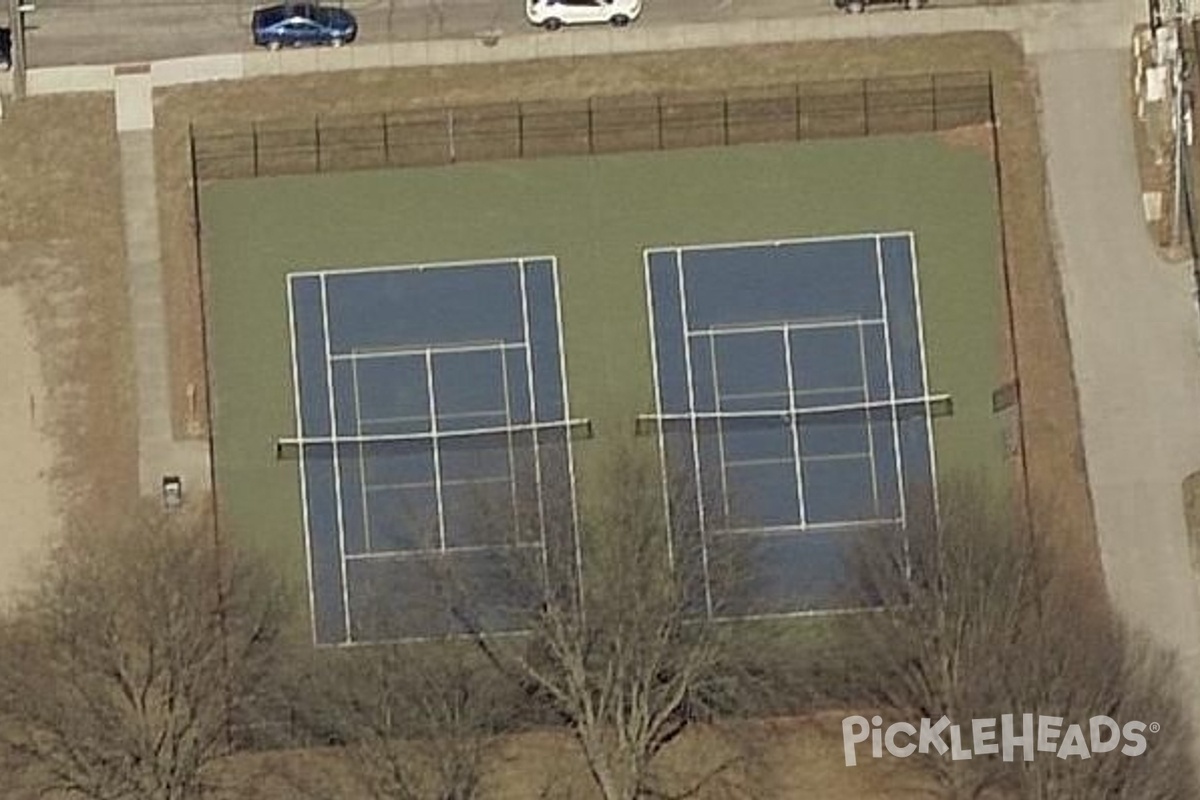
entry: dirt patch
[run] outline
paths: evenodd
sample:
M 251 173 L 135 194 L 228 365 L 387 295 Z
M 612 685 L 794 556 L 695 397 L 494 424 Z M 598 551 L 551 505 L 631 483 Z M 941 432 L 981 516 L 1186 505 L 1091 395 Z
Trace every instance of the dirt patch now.
M 485 65 L 378 70 L 176 87 L 156 92 L 157 149 L 165 280 L 171 329 L 172 375 L 175 398 L 188 398 L 188 386 L 200 387 L 193 406 L 204 416 L 204 359 L 188 139 L 189 124 L 211 128 L 253 120 L 312 119 L 317 115 L 339 115 L 516 101 L 566 100 L 621 93 L 699 92 L 807 81 L 984 70 L 994 74 L 996 108 L 1000 120 L 998 144 L 1008 288 L 1023 415 L 1013 435 L 1026 460 L 1018 465 L 1021 487 L 1028 486 L 1036 522 L 1060 542 L 1089 581 L 1101 580 L 1085 470 L 1068 338 L 1044 194 L 1044 176 L 1036 109 L 1036 87 L 1017 44 L 1005 35 L 969 34 L 858 42 L 840 41 Z M 979 130 L 950 135 L 955 143 L 982 146 Z M 189 411 L 180 402 L 174 415 L 178 434 L 187 434 Z
M 5 458 L 0 461 L 0 507 L 4 508 L 9 529 L 3 539 L 0 551 L 0 604 L 25 586 L 30 574 L 30 565 L 37 564 L 58 525 L 48 479 L 55 449 L 39 428 L 39 405 L 44 411 L 47 397 L 33 338 L 25 320 L 25 306 L 16 289 L 0 289 L 0 341 L 5 341 L 5 380 L 0 385 L 0 441 L 4 442 Z
M 95 525 L 122 513 L 137 495 L 136 422 L 133 405 L 132 349 L 124 267 L 119 162 L 111 97 L 96 95 L 64 95 L 29 99 L 15 106 L 0 124 L 0 274 L 0 287 L 17 290 L 24 303 L 45 387 L 44 401 L 37 404 L 38 429 L 53 441 L 53 460 L 46 474 L 62 521 Z
M 1015 365 L 1019 380 L 1025 485 L 1034 529 L 1050 536 L 1078 571 L 1079 580 L 1100 597 L 1104 596 L 1103 580 L 1086 471 L 1077 398 L 1060 278 L 1054 259 L 1054 241 L 1049 225 L 1045 170 L 1038 127 L 1036 81 L 1031 72 L 1023 68 L 1010 71 L 996 84 L 996 102 L 1000 121 L 997 140 L 1008 292 L 1011 307 Z

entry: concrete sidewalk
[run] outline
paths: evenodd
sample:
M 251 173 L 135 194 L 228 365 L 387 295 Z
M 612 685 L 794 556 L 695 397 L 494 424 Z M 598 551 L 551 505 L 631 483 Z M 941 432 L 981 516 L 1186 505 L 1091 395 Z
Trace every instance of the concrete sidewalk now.
M 1110 596 L 1124 617 L 1163 646 L 1179 654 L 1185 674 L 1186 701 L 1200 721 L 1200 604 L 1183 514 L 1182 479 L 1200 466 L 1200 339 L 1191 278 L 1187 266 L 1161 263 L 1141 218 L 1141 194 L 1127 92 L 1129 52 L 1091 49 L 1047 54 L 1037 61 L 1043 100 L 1042 134 L 1047 156 L 1051 199 L 1060 247 L 1059 257 L 1083 427 L 1083 437 L 1104 570 Z
M 251 77 L 378 68 L 496 62 L 745 45 L 839 39 L 874 38 L 974 31 L 1005 31 L 1023 37 L 1030 51 L 1039 52 L 1059 47 L 1068 31 L 1077 44 L 1124 49 L 1128 44 L 1132 25 L 1141 9 L 1129 2 L 1051 2 L 1031 5 L 958 7 L 903 14 L 829 15 L 789 18 L 753 18 L 714 22 L 630 26 L 622 31 L 603 27 L 565 31 L 553 36 L 536 30 L 502 36 L 493 45 L 477 38 L 401 42 L 330 49 L 289 50 L 272 53 L 263 51 L 163 60 L 149 64 L 154 87 Z M 115 90 L 115 65 L 36 68 L 28 74 L 30 94 Z

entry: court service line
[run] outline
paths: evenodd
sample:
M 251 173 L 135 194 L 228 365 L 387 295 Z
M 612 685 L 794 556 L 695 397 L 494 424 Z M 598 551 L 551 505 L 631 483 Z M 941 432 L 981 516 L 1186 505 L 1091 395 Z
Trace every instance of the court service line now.
M 873 427 L 874 423 L 867 414 L 864 426 L 867 432 L 868 444 L 868 450 L 870 454 L 870 465 L 872 492 L 872 509 L 876 514 L 879 510 L 879 491 L 877 469 L 878 469 L 874 453 L 875 447 Z M 859 349 L 864 399 L 870 401 L 871 397 L 869 377 L 866 362 L 867 358 L 865 340 L 865 332 L 863 326 L 859 324 L 858 329 Z
M 732 336 L 775 333 L 793 330 L 831 330 L 862 325 L 884 325 L 886 320 L 879 318 L 846 317 L 820 321 L 809 320 L 803 321 L 793 321 L 787 320 L 769 323 L 714 325 L 689 329 L 687 335 L 691 337 L 699 337 L 712 335 L 721 336 Z
M 540 544 L 519 542 L 515 543 L 489 544 L 485 545 L 467 545 L 453 546 L 442 549 L 419 548 L 410 550 L 390 550 L 346 556 L 348 561 L 356 561 L 403 560 L 465 554 L 491 552 L 506 552 L 512 549 L 526 549 L 539 548 Z
M 863 232 L 847 234 L 835 234 L 805 237 L 793 237 L 780 239 L 754 240 L 702 244 L 678 245 L 662 244 L 647 250 L 652 253 L 675 251 L 679 253 L 715 251 L 734 249 L 760 248 L 842 242 L 868 242 L 873 238 L 902 236 L 912 232 L 903 230 L 893 231 Z
M 728 481 L 727 476 L 727 454 L 725 444 L 725 438 L 724 425 L 721 418 L 716 419 L 722 505 L 724 520 L 729 520 L 731 514 Z M 709 352 L 714 398 L 714 407 L 717 412 L 722 411 L 722 399 L 717 358 L 716 340 L 710 334 L 709 339 Z
M 781 525 L 729 528 L 719 531 L 719 535 L 724 535 L 750 537 L 758 535 L 766 537 L 775 537 L 785 535 L 804 534 L 810 532 L 817 532 L 857 528 L 863 526 L 880 526 L 901 524 L 901 520 L 896 518 L 865 518 L 863 519 L 840 520 L 836 522 L 809 522 L 802 526 L 794 525 Z
M 304 277 L 345 276 L 366 274 L 420 272 L 427 270 L 436 270 L 461 268 L 516 267 L 523 257 L 508 257 L 506 258 L 466 260 L 383 265 L 317 270 L 307 270 L 291 272 L 288 276 Z M 551 256 L 527 256 L 523 260 L 549 260 Z
M 520 519 L 519 499 L 513 437 L 511 431 L 506 437 L 507 458 L 512 508 L 514 521 Z M 504 396 L 504 412 L 505 426 L 510 428 L 513 424 L 512 413 L 511 392 L 507 353 L 502 351 L 500 360 L 501 364 L 502 388 Z
M 369 552 L 372 548 L 371 539 L 370 514 L 367 495 L 368 483 L 364 453 L 364 442 L 360 441 L 356 443 L 358 453 L 359 471 L 359 478 L 364 530 L 364 549 Z M 360 390 L 357 362 L 351 360 L 351 364 L 355 414 L 355 436 L 363 436 L 362 428 L 364 421 L 362 416 Z M 368 424 L 377 420 L 367 420 Z
M 426 350 L 432 350 L 436 355 L 449 354 L 456 355 L 477 352 L 487 352 L 521 348 L 521 343 L 497 340 L 492 342 L 471 342 L 451 344 L 435 344 L 395 348 L 383 348 L 332 354 L 331 359 L 335 361 L 353 361 L 396 358 L 413 358 L 422 357 Z

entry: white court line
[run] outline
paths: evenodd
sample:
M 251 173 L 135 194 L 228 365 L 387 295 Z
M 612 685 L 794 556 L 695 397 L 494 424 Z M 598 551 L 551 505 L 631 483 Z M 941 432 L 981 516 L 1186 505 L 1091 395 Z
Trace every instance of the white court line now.
M 361 433 L 361 428 L 365 425 L 381 424 L 404 423 L 415 421 L 427 423 L 428 419 L 423 416 L 405 415 L 400 416 L 380 417 L 360 418 L 359 423 L 360 435 L 369 435 Z
M 584 608 L 584 589 L 583 570 L 577 497 L 575 484 L 576 478 L 572 440 L 568 433 L 565 439 L 567 453 L 571 503 L 574 545 L 580 607 Z M 558 339 L 560 377 L 564 418 L 570 419 L 570 400 L 567 383 L 564 337 L 564 325 L 563 321 L 558 267 L 556 258 L 551 257 L 551 272 L 554 286 L 555 308 L 555 317 Z
M 364 443 L 416 442 L 439 441 L 449 439 L 494 435 L 586 426 L 589 421 L 585 418 L 551 422 L 515 425 L 508 427 L 495 427 L 454 430 L 441 430 L 434 432 L 403 434 L 378 434 L 358 436 L 352 435 L 336 437 L 336 443 L 351 443 L 360 441 Z M 316 436 L 303 438 L 280 438 L 278 444 L 296 446 L 302 448 L 308 445 L 329 445 L 334 443 L 334 438 Z M 910 399 L 909 403 L 917 402 Z
M 419 272 L 432 269 L 438 270 L 460 268 L 499 267 L 516 267 L 522 259 L 518 257 L 505 257 L 503 258 L 466 260 L 404 264 L 398 265 L 382 265 L 366 267 L 333 268 L 329 269 L 297 271 L 289 273 L 289 277 L 357 275 L 359 274 Z M 523 260 L 548 260 L 550 256 L 526 256 Z
M 360 484 L 364 533 L 364 548 L 368 553 L 371 549 L 371 538 L 370 513 L 367 495 L 368 483 L 364 454 L 364 443 L 360 441 L 357 446 L 360 475 Z M 364 421 L 362 417 L 361 408 L 360 386 L 358 376 L 357 362 L 351 361 L 356 426 L 354 435 L 363 436 L 362 426 Z
M 781 465 L 794 466 L 795 459 L 790 456 L 786 458 L 762 458 L 750 459 L 730 460 L 727 464 L 732 468 L 766 466 L 777 466 Z
M 347 577 L 344 515 L 338 446 L 339 441 L 332 369 L 330 335 L 327 288 L 324 276 L 320 277 L 325 364 L 332 448 L 332 464 L 334 473 L 336 510 L 343 602 L 343 619 L 345 626 L 345 638 L 348 642 L 352 637 L 351 615 Z
M 791 321 L 787 320 L 770 323 L 716 325 L 687 331 L 687 336 L 730 336 L 779 333 L 785 330 L 831 330 L 861 325 L 885 325 L 885 319 L 850 317 L 838 317 L 823 321 Z
M 879 491 L 877 471 L 877 465 L 874 452 L 875 448 L 874 440 L 873 423 L 869 414 L 864 413 L 868 444 L 868 450 L 870 454 L 870 467 L 872 494 L 872 511 L 877 514 L 879 510 Z M 870 401 L 870 391 L 869 376 L 866 363 L 867 359 L 864 328 L 860 324 L 858 331 L 860 363 L 862 370 L 862 379 L 864 400 Z
M 685 335 L 684 342 L 685 365 L 688 384 L 688 396 L 693 455 L 693 466 L 696 484 L 696 494 L 701 542 L 702 567 L 705 587 L 706 612 L 710 618 L 713 613 L 713 607 L 708 560 L 707 533 L 707 517 L 703 495 L 704 490 L 700 459 L 700 447 L 696 415 L 695 388 L 696 377 L 693 369 L 690 339 Z M 682 255 L 682 251 L 676 250 L 676 260 L 683 331 L 688 331 L 688 307 Z
M 727 464 L 724 427 L 722 420 L 717 418 L 717 436 L 719 456 L 719 466 L 723 512 L 723 520 L 729 520 L 731 515 L 727 470 Z M 714 407 L 717 412 L 722 411 L 722 399 L 717 358 L 716 340 L 710 333 L 708 338 L 711 369 L 714 397 Z
M 436 489 L 436 482 L 406 482 L 404 483 L 375 483 L 366 487 L 366 491 L 377 493 L 409 490 L 416 489 Z M 445 479 L 441 480 L 441 486 L 446 487 L 469 486 L 508 483 L 508 477 L 491 475 L 479 478 Z
M 680 245 L 662 244 L 647 249 L 648 253 L 671 252 L 699 252 L 758 247 L 772 247 L 835 242 L 845 242 L 869 240 L 873 237 L 903 235 L 912 231 L 877 231 L 855 233 L 752 241 L 754 240 L 705 244 Z
M 402 560 L 436 557 L 453 554 L 453 555 L 490 552 L 505 552 L 514 548 L 519 549 L 529 549 L 541 547 L 535 543 L 522 543 L 518 542 L 489 545 L 467 545 L 448 547 L 444 549 L 430 549 L 426 548 L 407 550 L 397 550 L 381 551 L 348 556 L 346 560 L 359 561 Z
M 790 332 L 785 328 L 781 333 L 783 339 L 790 428 L 793 448 L 794 464 L 794 473 L 796 485 L 796 495 L 798 504 L 799 522 L 802 527 L 806 524 L 806 505 L 804 493 L 803 464 L 803 454 L 801 448 L 798 419 L 796 415 L 794 376 L 795 365 L 793 359 Z
M 805 456 L 803 460 L 807 463 L 868 460 L 869 456 L 869 452 L 846 452 L 844 453 L 836 453 L 812 455 Z
M 863 386 L 845 386 L 802 389 L 794 389 L 794 394 L 799 396 L 827 394 L 831 393 L 860 392 Z M 727 399 L 755 399 L 786 398 L 786 390 L 777 392 L 761 392 L 729 393 L 723 396 Z
M 309 515 L 309 505 L 304 452 L 299 453 L 299 481 L 302 511 L 302 522 L 305 532 L 304 543 L 308 584 L 308 595 L 310 606 L 310 620 L 311 634 L 314 644 L 318 644 L 317 615 L 315 592 L 315 570 L 312 551 L 312 533 Z M 292 375 L 294 393 L 296 433 L 298 438 L 304 435 L 298 359 L 299 360 L 294 301 L 294 282 L 290 277 L 287 281 L 287 296 Z
M 748 536 L 762 535 L 766 537 L 801 534 L 813 531 L 818 532 L 842 529 L 857 528 L 864 526 L 879 526 L 900 524 L 901 520 L 893 518 L 864 518 L 832 522 L 814 523 L 810 522 L 802 526 L 788 525 L 761 526 L 723 529 L 718 534 L 725 535 Z
M 425 360 L 427 375 L 427 389 L 430 415 L 433 455 L 433 467 L 438 518 L 438 528 L 440 548 L 443 552 L 446 548 L 445 517 L 440 462 L 440 448 L 438 442 L 438 433 L 436 399 L 433 369 L 433 351 L 426 351 Z
M 519 521 L 520 514 L 514 446 L 514 434 L 510 432 L 506 437 L 507 445 L 509 478 L 513 517 L 514 521 Z M 505 404 L 505 427 L 511 427 L 513 423 L 511 405 L 511 393 L 509 373 L 506 352 L 501 352 L 502 382 Z
M 530 329 L 526 273 L 524 261 L 518 261 L 520 298 L 521 303 L 523 334 L 525 347 L 528 395 L 530 410 L 531 426 L 537 426 L 539 422 L 537 413 L 536 390 L 533 371 L 533 352 Z M 546 516 L 541 471 L 540 442 L 536 427 L 531 427 L 534 462 L 534 475 L 540 537 L 542 546 L 542 554 L 543 579 L 548 585 L 549 577 L 548 549 L 546 545 Z
M 892 409 L 894 415 L 896 409 L 917 405 L 930 405 L 951 400 L 951 395 L 944 393 L 913 398 L 900 398 L 893 400 L 871 401 L 860 403 L 814 406 L 798 408 L 793 411 L 785 409 L 756 411 L 698 412 L 693 414 L 673 413 L 658 415 L 638 414 L 638 420 L 665 422 L 722 418 L 729 419 L 753 419 L 786 421 L 792 416 L 799 417 L 856 411 L 863 411 L 881 408 Z
M 644 283 L 651 354 L 652 378 L 654 386 L 655 406 L 656 416 L 661 416 L 663 412 L 658 358 L 659 354 L 656 328 L 657 320 L 654 308 L 653 286 L 649 256 L 649 251 L 643 250 Z M 674 566 L 674 548 L 670 501 L 671 494 L 668 473 L 668 463 L 663 426 L 658 424 L 657 436 L 661 477 L 667 545 L 668 563 Z M 684 336 L 687 334 L 686 320 L 683 325 Z
M 919 349 L 922 367 L 922 392 L 927 393 L 929 385 L 928 360 L 925 344 L 919 275 L 915 239 L 911 231 L 908 236 L 916 312 Z M 935 521 L 940 521 L 940 513 L 934 437 L 931 411 L 927 403 L 926 408 L 926 423 L 929 449 L 931 490 L 933 498 Z
M 901 524 L 907 524 L 907 507 L 900 449 L 898 416 L 893 405 L 891 418 L 894 459 Z M 888 319 L 888 305 L 881 244 L 881 239 L 876 236 L 876 262 L 881 309 L 884 319 Z M 883 329 L 888 380 L 889 400 L 895 404 L 896 398 L 894 382 L 894 370 L 891 347 L 890 324 L 885 324 Z
M 331 358 L 335 361 L 353 361 L 398 358 L 411 358 L 422 357 L 428 349 L 438 355 L 447 354 L 463 354 L 477 352 L 485 352 L 521 348 L 521 343 L 498 341 L 488 342 L 447 344 L 436 344 L 398 348 L 386 348 L 363 350 L 332 354 Z
M 724 395 L 724 399 L 731 400 L 760 399 L 782 399 L 786 400 L 786 388 L 785 390 L 774 392 L 731 392 Z

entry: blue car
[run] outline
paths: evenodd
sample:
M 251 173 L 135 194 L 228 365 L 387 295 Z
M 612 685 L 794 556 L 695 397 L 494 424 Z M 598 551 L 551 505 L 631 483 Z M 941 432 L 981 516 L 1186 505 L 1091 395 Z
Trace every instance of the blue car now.
M 254 44 L 276 50 L 284 46 L 330 45 L 336 47 L 354 40 L 357 33 L 357 24 L 354 16 L 342 8 L 303 3 L 278 5 L 254 10 L 251 22 Z

